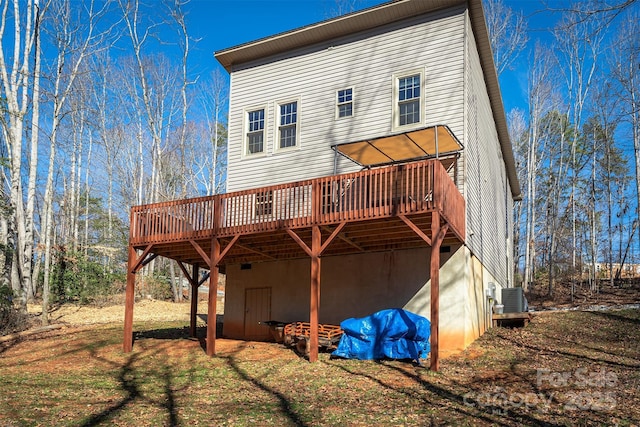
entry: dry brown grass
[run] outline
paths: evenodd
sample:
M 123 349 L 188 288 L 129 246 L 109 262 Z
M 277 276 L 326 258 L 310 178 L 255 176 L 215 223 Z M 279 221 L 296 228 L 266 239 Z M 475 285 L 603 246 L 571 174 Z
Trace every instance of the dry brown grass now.
M 122 323 L 71 326 L 0 346 L 0 425 L 134 425 L 141 426 L 174 425 L 286 426 L 389 425 L 640 425 L 640 310 L 593 312 L 563 312 L 536 315 L 526 329 L 493 328 L 461 354 L 442 360 L 440 373 L 402 361 L 378 361 L 332 360 L 325 352 L 317 363 L 310 364 L 279 344 L 218 340 L 216 358 L 207 358 L 203 351 L 204 339 L 189 339 L 185 321 L 135 323 L 136 339 L 133 353 L 122 354 Z M 138 317 L 147 309 L 155 316 L 163 304 L 150 301 L 136 305 Z M 184 304 L 180 316 L 188 312 L 188 305 Z M 103 311 L 95 318 L 108 319 Z M 80 316 L 78 321 L 86 321 L 89 316 Z M 71 310 L 68 316 L 80 314 Z

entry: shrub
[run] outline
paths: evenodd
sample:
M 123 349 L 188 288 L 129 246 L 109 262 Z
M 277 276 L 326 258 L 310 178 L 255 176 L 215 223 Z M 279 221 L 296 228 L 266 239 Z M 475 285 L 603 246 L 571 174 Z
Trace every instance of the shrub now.
M 170 281 L 166 276 L 159 274 L 155 274 L 152 276 L 141 276 L 140 281 L 136 287 L 140 297 L 149 299 L 164 300 L 172 300 L 173 296 L 171 290 Z
M 123 273 L 112 273 L 106 270 L 104 266 L 94 260 L 88 258 L 82 253 L 68 253 L 62 250 L 58 254 L 57 260 L 52 274 L 51 293 L 52 302 L 59 302 L 72 301 L 84 304 L 103 301 L 113 294 L 114 284 L 123 281 Z

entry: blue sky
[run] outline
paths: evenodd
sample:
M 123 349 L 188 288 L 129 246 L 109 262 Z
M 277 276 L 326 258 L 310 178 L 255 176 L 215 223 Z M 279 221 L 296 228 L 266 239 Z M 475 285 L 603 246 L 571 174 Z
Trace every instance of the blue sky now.
M 254 40 L 313 23 L 328 19 L 335 8 L 335 0 L 192 0 L 186 8 L 190 10 L 189 21 L 193 33 L 203 37 L 202 45 L 217 50 Z M 357 3 L 366 7 L 382 3 L 380 0 L 368 0 Z
M 193 55 L 199 65 L 205 66 L 206 61 L 210 61 L 212 67 L 218 65 L 213 56 L 213 52 L 324 20 L 331 17 L 331 11 L 335 9 L 335 0 L 192 0 L 185 9 L 189 11 L 187 21 L 192 37 L 201 39 L 197 45 L 197 51 Z M 377 0 L 368 0 L 357 3 L 365 7 L 384 2 Z

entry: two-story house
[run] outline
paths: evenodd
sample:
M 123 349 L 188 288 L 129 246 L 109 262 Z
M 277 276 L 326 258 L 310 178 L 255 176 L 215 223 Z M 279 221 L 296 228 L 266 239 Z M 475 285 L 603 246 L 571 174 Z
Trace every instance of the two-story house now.
M 215 57 L 230 74 L 227 194 L 132 208 L 127 310 L 125 318 L 125 350 L 131 350 L 134 274 L 149 258 L 159 255 L 176 259 L 188 278 L 197 285 L 199 268 L 210 269 L 213 280 L 223 265 L 227 276 L 223 335 L 232 339 L 267 339 L 270 331 L 258 322 L 273 319 L 283 321 L 310 320 L 312 329 L 310 360 L 317 359 L 317 323 L 339 324 L 344 318 L 364 316 L 385 308 L 402 307 L 432 320 L 432 367 L 437 368 L 438 352 L 444 349 L 462 349 L 491 326 L 491 299 L 501 287 L 512 287 L 512 206 L 520 192 L 481 0 L 399 0 L 216 52 Z M 215 325 L 208 323 L 208 354 L 215 352 Z M 215 309 L 215 293 L 210 291 L 209 310 Z

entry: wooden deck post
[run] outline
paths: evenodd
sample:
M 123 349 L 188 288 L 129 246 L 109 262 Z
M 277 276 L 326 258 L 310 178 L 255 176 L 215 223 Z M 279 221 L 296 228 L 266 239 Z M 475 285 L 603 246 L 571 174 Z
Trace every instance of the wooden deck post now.
M 190 313 L 190 333 L 191 337 L 196 337 L 197 333 L 196 327 L 197 317 L 198 304 L 199 272 L 199 265 L 194 263 L 192 272 L 191 283 L 191 290 Z
M 432 232 L 431 242 L 432 240 L 430 263 L 430 278 L 431 282 L 430 303 L 431 329 L 431 350 L 430 369 L 433 371 L 439 371 L 439 282 L 440 260 L 440 249 L 442 238 L 439 238 L 440 232 L 440 216 L 438 211 L 433 212 L 431 228 Z
M 319 226 L 313 226 L 312 230 L 311 265 L 310 307 L 310 323 L 309 362 L 316 362 L 318 359 L 318 332 L 319 318 L 320 290 L 321 264 L 320 255 L 322 246 L 321 237 L 321 232 Z
M 448 224 L 440 225 L 440 212 L 436 210 L 432 213 L 431 232 L 430 238 L 421 231 L 412 221 L 402 214 L 398 215 L 410 228 L 428 244 L 431 246 L 430 267 L 430 279 L 431 283 L 430 294 L 431 348 L 430 352 L 431 356 L 430 369 L 436 372 L 439 368 L 439 282 L 440 260 L 440 248 L 448 229 Z
M 209 259 L 210 276 L 209 281 L 208 306 L 207 325 L 206 352 L 207 356 L 212 356 L 216 354 L 215 346 L 217 322 L 217 297 L 219 272 L 218 265 L 221 258 L 221 248 L 220 241 L 217 236 L 220 228 L 222 215 L 222 200 L 218 196 L 215 200 L 213 215 L 213 230 L 214 234 L 211 243 L 211 251 Z M 226 250 L 230 249 L 228 245 Z
M 134 247 L 129 244 L 128 251 L 127 276 L 125 309 L 124 330 L 123 347 L 123 351 L 127 353 L 132 351 L 133 343 L 133 332 L 132 328 L 133 318 L 133 313 L 135 293 L 135 274 L 133 270 L 133 266 L 136 261 L 136 253 Z
M 210 274 L 210 278 L 208 300 L 207 331 L 206 348 L 206 353 L 208 356 L 212 356 L 216 354 L 215 347 L 217 320 L 217 300 L 218 282 L 219 270 L 217 264 L 220 257 L 220 241 L 215 237 L 212 242 Z
M 309 347 L 309 362 L 315 362 L 318 358 L 318 348 L 319 342 L 318 338 L 319 320 L 320 291 L 321 273 L 321 261 L 320 256 L 326 248 L 340 232 L 345 225 L 344 221 L 334 229 L 330 236 L 322 244 L 322 236 L 320 227 L 316 225 L 312 227 L 312 236 L 311 249 L 292 229 L 287 229 L 287 233 L 292 237 L 311 258 L 310 302 L 310 317 L 309 322 L 310 326 Z

